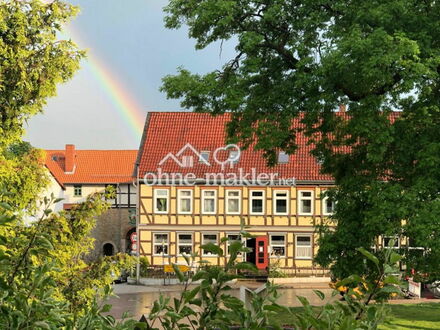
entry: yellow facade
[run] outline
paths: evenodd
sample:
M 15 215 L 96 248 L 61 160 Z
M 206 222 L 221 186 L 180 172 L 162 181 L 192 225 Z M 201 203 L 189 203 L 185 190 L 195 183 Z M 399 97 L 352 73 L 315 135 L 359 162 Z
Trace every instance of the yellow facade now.
M 228 258 L 205 255 L 200 251 L 200 246 L 210 240 L 216 241 L 226 251 L 226 243 L 220 243 L 221 239 L 229 235 L 238 235 L 241 221 L 251 228 L 246 230 L 255 236 L 268 236 L 269 244 L 270 264 L 276 264 L 280 268 L 306 274 L 321 271 L 311 261 L 317 251 L 315 227 L 327 213 L 323 216 L 324 206 L 321 195 L 329 186 L 316 186 L 277 187 L 247 186 L 234 187 L 214 186 L 158 186 L 140 185 L 140 213 L 139 224 L 141 254 L 147 257 L 154 266 L 172 263 L 185 263 L 180 251 L 200 252 L 200 260 L 206 260 L 215 265 L 223 265 Z M 260 212 L 255 212 L 256 206 L 251 209 L 252 191 L 263 194 Z M 303 207 L 303 195 L 311 201 Z M 301 209 L 311 210 L 301 214 Z M 275 212 L 286 208 L 285 212 Z M 213 199 L 208 202 L 204 199 Z

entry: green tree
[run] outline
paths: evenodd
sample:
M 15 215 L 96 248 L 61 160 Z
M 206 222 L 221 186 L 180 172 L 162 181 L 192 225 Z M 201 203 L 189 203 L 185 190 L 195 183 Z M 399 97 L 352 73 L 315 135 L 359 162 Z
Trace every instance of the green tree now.
M 322 163 L 322 171 L 334 176 L 337 188 L 332 194 L 338 201 L 336 213 L 328 224 L 337 226 L 334 231 L 324 227 L 320 229 L 323 234 L 317 261 L 324 266 L 332 265 L 333 272 L 340 278 L 365 270 L 361 259 L 355 251 L 358 247 L 371 248 L 379 235 L 410 237 L 410 243 L 424 250 L 406 250 L 404 262 L 410 267 L 438 278 L 440 255 L 439 224 L 440 152 L 440 111 L 439 107 L 440 59 L 440 4 L 435 1 L 421 1 L 400 0 L 359 2 L 342 0 L 327 1 L 259 0 L 171 0 L 165 9 L 168 15 L 165 21 L 168 28 L 178 28 L 185 24 L 189 27 L 189 36 L 196 40 L 196 48 L 201 49 L 217 41 L 235 43 L 236 56 L 225 64 L 220 70 L 201 75 L 180 68 L 178 75 L 165 77 L 162 89 L 172 98 L 181 98 L 183 107 L 214 114 L 232 112 L 232 119 L 227 128 L 229 140 L 263 150 L 270 164 L 276 164 L 276 151 L 281 149 L 293 154 L 296 147 L 295 138 L 299 130 L 304 130 L 314 144 L 313 153 Z M 348 111 L 347 115 L 336 115 L 339 104 L 346 104 Z M 292 128 L 292 121 L 299 119 L 304 125 L 300 128 Z M 392 112 L 400 109 L 399 116 Z
M 135 322 L 118 323 L 111 317 L 105 317 L 100 314 L 109 310 L 109 306 L 99 306 L 97 302 L 110 294 L 110 285 L 113 281 L 112 273 L 118 274 L 121 268 L 131 268 L 134 261 L 130 256 L 119 255 L 102 259 L 87 265 L 81 257 L 89 252 L 93 242 L 89 235 L 96 222 L 95 218 L 107 209 L 109 205 L 105 202 L 102 194 L 97 193 L 88 197 L 84 203 L 79 204 L 69 211 L 64 211 L 57 214 L 51 211 L 52 204 L 59 201 L 53 198 L 45 198 L 43 216 L 26 226 L 10 205 L 0 202 L 0 323 L 4 329 L 32 329 L 43 328 L 57 329 L 61 328 L 74 329 L 112 329 L 116 327 L 132 329 Z
M 5 202 L 16 209 L 28 214 L 33 214 L 36 210 L 38 206 L 38 199 L 43 197 L 43 192 L 49 183 L 48 170 L 43 166 L 45 156 L 43 151 L 34 148 L 27 142 L 17 142 L 8 146 L 2 153 L 0 149 L 0 192 L 8 191 L 8 194 L 0 195 L 0 202 Z
M 57 40 L 57 34 L 65 23 L 77 12 L 77 8 L 59 0 L 55 0 L 48 4 L 38 0 L 0 0 L 0 323 L 2 329 L 132 329 L 136 325 L 134 320 L 118 323 L 110 316 L 103 316 L 111 307 L 97 302 L 110 293 L 110 284 L 113 280 L 112 273 L 117 274 L 120 268 L 132 266 L 132 258 L 120 255 L 114 258 L 105 258 L 88 265 L 81 258 L 90 251 L 93 241 L 89 236 L 95 224 L 95 218 L 107 209 L 108 205 L 102 193 L 89 196 L 85 202 L 76 206 L 71 210 L 56 214 L 51 211 L 51 205 L 61 201 L 52 197 L 41 197 L 48 181 L 47 171 L 44 167 L 44 153 L 21 141 L 24 122 L 33 115 L 41 111 L 48 97 L 54 96 L 57 84 L 71 78 L 84 54 L 71 41 Z M 42 198 L 42 216 L 25 225 L 25 215 L 35 210 Z
M 8 194 L 2 194 L 0 201 L 7 202 L 17 210 L 25 210 L 31 213 L 35 210 L 36 203 L 48 181 L 47 172 L 43 167 L 44 155 L 41 151 L 31 148 L 30 144 L 19 141 L 24 131 L 22 126 L 32 115 L 41 112 L 48 98 L 56 94 L 56 85 L 72 77 L 74 73 L 79 67 L 80 59 L 84 56 L 84 52 L 79 50 L 71 40 L 58 40 L 57 35 L 63 25 L 77 13 L 77 8 L 58 0 L 53 1 L 49 4 L 39 0 L 26 0 L 22 1 L 2 0 L 0 4 L 0 192 L 8 190 Z
M 61 27 L 77 13 L 77 8 L 58 0 L 52 2 L 48 4 L 39 0 L 26 0 L 22 1 L 4 0 L 0 2 L 0 143 L 0 148 L 20 138 L 23 132 L 23 123 L 33 115 L 42 111 L 48 97 L 56 95 L 56 85 L 71 78 L 79 66 L 80 59 L 84 56 L 84 52 L 78 50 L 74 43 L 69 40 L 58 40 L 57 32 L 61 31 Z

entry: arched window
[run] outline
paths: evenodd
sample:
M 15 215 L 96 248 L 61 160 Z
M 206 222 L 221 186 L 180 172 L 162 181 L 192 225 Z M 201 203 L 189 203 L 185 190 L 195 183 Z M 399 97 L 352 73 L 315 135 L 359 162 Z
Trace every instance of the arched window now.
M 113 256 L 114 254 L 114 245 L 111 243 L 107 243 L 103 245 L 103 255 L 106 256 Z

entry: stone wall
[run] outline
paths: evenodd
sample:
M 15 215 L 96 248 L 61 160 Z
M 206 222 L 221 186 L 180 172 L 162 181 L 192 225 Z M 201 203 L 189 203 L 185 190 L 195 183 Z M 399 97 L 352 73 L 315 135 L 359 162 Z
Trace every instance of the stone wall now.
M 92 236 L 95 240 L 94 250 L 85 258 L 88 260 L 94 260 L 104 255 L 104 245 L 109 243 L 113 245 L 113 250 L 114 254 L 122 252 L 122 253 L 126 253 L 128 241 L 127 240 L 127 234 L 130 230 L 136 228 L 132 218 L 130 222 L 130 209 L 126 208 L 114 208 L 109 210 L 97 218 L 95 227 L 92 232 Z

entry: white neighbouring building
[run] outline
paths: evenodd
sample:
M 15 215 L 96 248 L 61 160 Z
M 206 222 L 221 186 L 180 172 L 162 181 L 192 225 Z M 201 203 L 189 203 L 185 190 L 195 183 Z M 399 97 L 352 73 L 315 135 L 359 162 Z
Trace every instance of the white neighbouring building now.
M 50 173 L 50 184 L 45 193 L 46 197 L 52 195 L 63 200 L 52 207 L 54 211 L 69 210 L 73 205 L 84 201 L 89 194 L 102 191 L 109 185 L 114 186 L 116 193 L 115 199 L 111 200 L 111 208 L 97 219 L 97 223 L 92 233 L 95 240 L 95 249 L 88 257 L 93 259 L 103 255 L 112 255 L 119 252 L 131 252 L 130 235 L 136 231 L 136 221 L 137 189 L 133 181 L 132 175 L 137 153 L 137 150 L 77 150 L 73 144 L 67 144 L 64 150 L 46 150 L 45 164 Z

